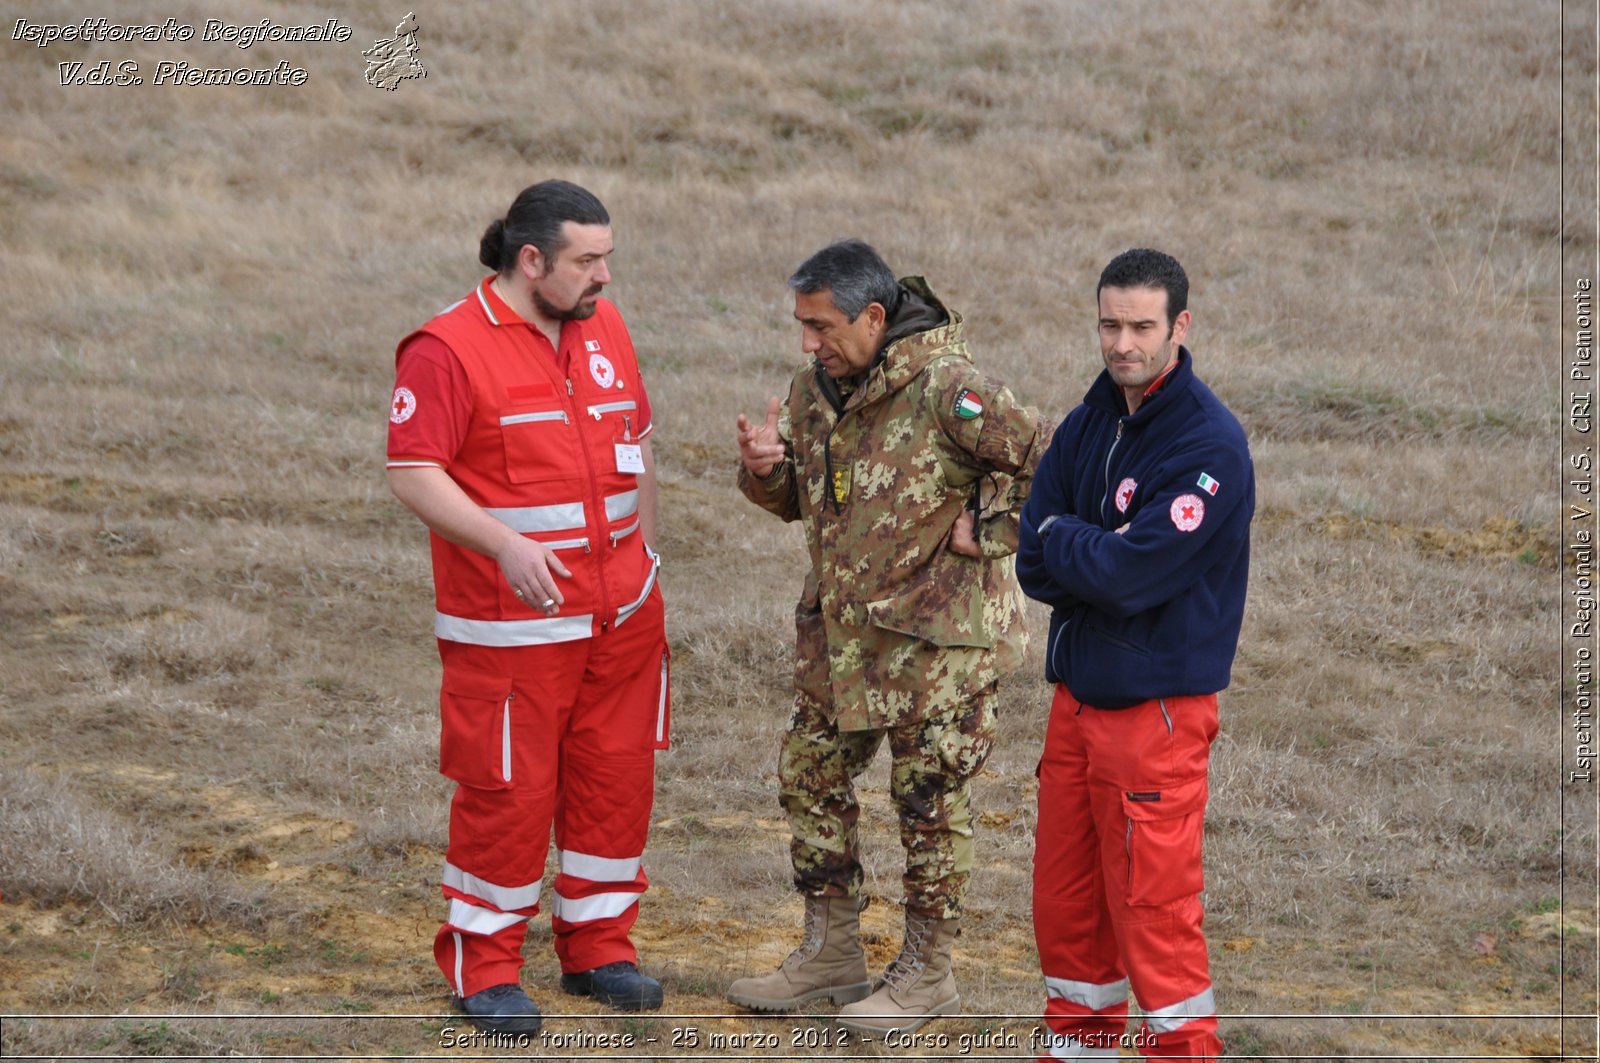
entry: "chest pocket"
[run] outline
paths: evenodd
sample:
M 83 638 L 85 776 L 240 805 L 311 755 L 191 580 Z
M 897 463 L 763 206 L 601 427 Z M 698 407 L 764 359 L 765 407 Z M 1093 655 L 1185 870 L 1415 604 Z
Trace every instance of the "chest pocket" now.
M 547 401 L 539 404 L 512 404 L 501 411 L 499 421 L 505 452 L 508 479 L 514 483 L 532 483 L 571 479 L 581 467 L 576 428 L 564 408 L 551 408 Z
M 637 443 L 640 430 L 637 401 L 630 399 L 593 402 L 584 407 L 585 415 L 603 424 L 614 437 L 614 442 L 624 442 L 626 437 L 628 442 Z

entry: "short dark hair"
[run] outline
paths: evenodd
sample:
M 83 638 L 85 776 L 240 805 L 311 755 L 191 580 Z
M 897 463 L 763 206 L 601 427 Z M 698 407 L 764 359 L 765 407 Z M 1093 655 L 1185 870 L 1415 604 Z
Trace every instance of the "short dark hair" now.
M 852 322 L 873 302 L 880 303 L 891 316 L 899 303 L 899 283 L 893 272 L 876 250 L 861 239 L 851 238 L 835 242 L 810 256 L 788 280 L 789 288 L 798 293 L 807 294 L 829 290 L 834 306 Z
M 540 182 L 526 188 L 518 195 L 503 219 L 498 219 L 489 225 L 480 242 L 480 261 L 490 269 L 503 274 L 513 267 L 523 246 L 534 245 L 550 263 L 566 245 L 561 229 L 565 222 L 590 225 L 610 225 L 610 219 L 605 207 L 593 193 L 573 183 L 554 179 Z
M 1170 327 L 1187 306 L 1188 280 L 1184 270 L 1175 258 L 1160 251 L 1144 248 L 1134 248 L 1119 254 L 1110 261 L 1101 273 L 1096 291 L 1097 301 L 1101 290 L 1107 287 L 1122 288 L 1146 288 L 1164 290 L 1167 296 L 1167 319 Z

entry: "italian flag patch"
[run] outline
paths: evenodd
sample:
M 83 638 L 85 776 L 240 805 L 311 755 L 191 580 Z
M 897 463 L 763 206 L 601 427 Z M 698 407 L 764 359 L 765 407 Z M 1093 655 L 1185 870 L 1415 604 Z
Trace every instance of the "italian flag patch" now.
M 1202 490 L 1206 491 L 1210 495 L 1215 495 L 1220 485 L 1214 478 L 1205 473 L 1201 473 L 1196 485 Z
M 969 389 L 963 389 L 958 395 L 955 401 L 954 408 L 955 415 L 963 419 L 975 419 L 983 412 L 983 403 L 976 393 Z

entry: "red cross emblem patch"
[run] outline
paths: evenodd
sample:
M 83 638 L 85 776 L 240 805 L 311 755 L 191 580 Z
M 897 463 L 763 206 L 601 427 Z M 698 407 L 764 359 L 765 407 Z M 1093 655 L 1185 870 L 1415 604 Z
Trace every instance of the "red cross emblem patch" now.
M 589 355 L 589 368 L 592 377 L 601 388 L 610 388 L 616 380 L 616 374 L 613 366 L 609 359 L 603 354 L 596 352 Z
M 1138 486 L 1135 480 L 1130 477 L 1122 480 L 1118 486 L 1115 497 L 1115 505 L 1119 513 L 1126 513 L 1134 493 Z
M 1184 494 L 1173 501 L 1169 510 L 1171 519 L 1177 529 L 1183 532 L 1191 532 L 1199 527 L 1203 520 L 1205 508 L 1202 499 L 1194 494 Z
M 391 405 L 390 419 L 393 424 L 400 424 L 410 419 L 414 413 L 417 405 L 414 395 L 408 388 L 398 387 L 394 393 Z

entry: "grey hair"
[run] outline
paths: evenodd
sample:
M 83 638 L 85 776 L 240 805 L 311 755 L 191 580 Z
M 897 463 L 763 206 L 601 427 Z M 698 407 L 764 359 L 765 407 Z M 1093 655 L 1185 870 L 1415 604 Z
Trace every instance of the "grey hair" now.
M 900 296 L 900 286 L 893 272 L 873 247 L 859 239 L 851 238 L 833 243 L 812 255 L 788 279 L 788 286 L 797 293 L 808 294 L 828 290 L 834 306 L 852 322 L 872 303 L 880 303 L 891 317 L 897 308 Z

